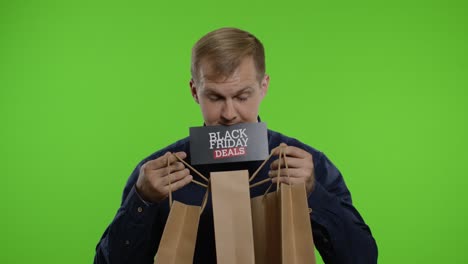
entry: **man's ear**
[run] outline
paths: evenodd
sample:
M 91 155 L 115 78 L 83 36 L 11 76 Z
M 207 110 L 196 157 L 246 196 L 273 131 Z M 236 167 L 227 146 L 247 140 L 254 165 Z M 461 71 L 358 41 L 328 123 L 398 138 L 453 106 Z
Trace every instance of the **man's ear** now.
M 190 86 L 190 88 L 192 96 L 196 102 L 198 105 L 199 103 L 199 101 L 197 93 L 197 89 L 195 83 L 196 82 L 192 79 L 191 79 L 189 84 Z
M 270 78 L 268 74 L 265 74 L 265 75 L 262 80 L 261 83 L 261 88 L 260 86 L 262 100 L 264 98 L 268 91 Z

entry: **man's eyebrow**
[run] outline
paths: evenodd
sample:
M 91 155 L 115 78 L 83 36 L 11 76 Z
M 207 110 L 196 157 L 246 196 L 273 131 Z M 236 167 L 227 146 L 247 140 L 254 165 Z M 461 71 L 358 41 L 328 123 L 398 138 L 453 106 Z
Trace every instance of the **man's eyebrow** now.
M 203 93 L 207 95 L 215 95 L 221 97 L 225 97 L 214 90 L 208 87 L 205 87 Z M 253 92 L 251 91 L 255 89 L 250 86 L 247 86 L 235 93 L 235 96 L 237 96 L 244 93 L 248 93 Z
M 211 95 L 215 95 L 222 96 L 213 89 L 206 87 L 205 88 L 203 91 L 204 94 Z
M 253 88 L 250 86 L 246 86 L 246 87 L 242 89 L 236 93 L 236 96 L 244 93 L 248 93 L 252 92 Z

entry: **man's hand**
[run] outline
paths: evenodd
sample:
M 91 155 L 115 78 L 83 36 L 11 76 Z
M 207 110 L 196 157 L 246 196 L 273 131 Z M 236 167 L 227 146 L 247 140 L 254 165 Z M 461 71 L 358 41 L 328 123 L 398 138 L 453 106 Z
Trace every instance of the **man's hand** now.
M 138 193 L 145 201 L 157 203 L 165 199 L 169 194 L 169 181 L 171 184 L 171 188 L 172 192 L 176 191 L 191 182 L 192 178 L 189 169 L 185 168 L 185 165 L 177 160 L 169 151 L 165 155 L 153 160 L 147 162 L 141 167 L 139 176 L 135 186 Z M 174 154 L 183 159 L 187 156 L 185 152 L 178 152 Z M 168 158 L 170 166 L 168 168 Z M 171 173 L 169 175 L 169 169 Z
M 289 178 L 288 180 L 284 159 L 281 159 L 281 173 L 279 178 L 280 182 L 288 184 L 305 183 L 307 194 L 310 194 L 313 190 L 315 180 L 313 159 L 311 154 L 302 149 L 292 146 L 288 146 L 284 143 L 281 143 L 279 146 L 272 150 L 273 154 L 277 156 L 280 154 L 280 148 L 283 148 L 283 151 L 286 155 L 286 159 L 288 166 Z M 278 179 L 277 177 L 280 158 L 271 163 L 269 175 L 272 179 L 272 183 L 276 183 Z

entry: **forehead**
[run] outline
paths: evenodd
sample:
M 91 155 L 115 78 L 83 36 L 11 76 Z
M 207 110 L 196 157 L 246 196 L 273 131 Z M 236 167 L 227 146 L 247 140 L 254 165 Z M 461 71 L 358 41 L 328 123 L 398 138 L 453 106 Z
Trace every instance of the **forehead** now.
M 208 61 L 210 60 L 202 61 L 200 65 L 200 75 L 201 81 L 205 86 L 212 85 L 228 85 L 256 83 L 257 82 L 257 71 L 253 60 L 251 57 L 247 57 L 242 60 L 237 68 L 233 72 L 230 76 L 223 76 L 216 68 L 215 64 Z

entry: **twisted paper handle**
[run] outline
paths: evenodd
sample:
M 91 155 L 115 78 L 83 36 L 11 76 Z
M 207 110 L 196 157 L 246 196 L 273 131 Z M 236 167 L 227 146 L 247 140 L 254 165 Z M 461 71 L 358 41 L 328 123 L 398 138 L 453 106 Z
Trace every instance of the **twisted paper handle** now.
M 286 158 L 286 155 L 284 150 L 286 146 L 281 146 L 280 148 L 279 161 L 277 177 L 278 178 L 277 185 L 277 190 L 278 192 L 280 183 L 279 178 L 281 174 L 281 162 L 283 158 L 285 164 L 287 176 L 289 179 L 289 173 L 288 166 Z M 260 170 L 264 167 L 268 160 L 273 156 L 273 152 L 271 152 L 269 156 L 259 167 L 252 175 L 249 180 L 250 183 L 258 174 Z M 250 184 L 250 188 L 260 185 L 269 181 L 271 181 L 271 178 L 268 178 L 251 185 Z M 273 184 L 272 182 L 266 191 L 265 195 L 268 193 L 271 188 Z
M 171 153 L 171 155 L 181 162 L 190 169 L 207 182 L 207 184 L 202 183 L 193 179 L 190 181 L 201 186 L 207 188 L 207 190 L 202 201 L 201 209 L 200 214 L 201 214 L 206 206 L 208 198 L 208 195 L 210 188 L 209 180 L 198 171 L 189 164 L 175 154 Z M 171 176 L 170 164 L 169 157 L 167 159 L 167 166 L 169 181 L 169 207 L 171 208 L 173 203 L 172 192 L 172 184 L 170 176 Z

